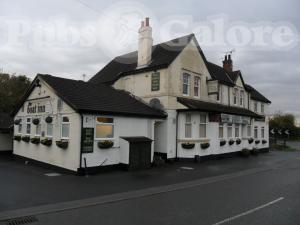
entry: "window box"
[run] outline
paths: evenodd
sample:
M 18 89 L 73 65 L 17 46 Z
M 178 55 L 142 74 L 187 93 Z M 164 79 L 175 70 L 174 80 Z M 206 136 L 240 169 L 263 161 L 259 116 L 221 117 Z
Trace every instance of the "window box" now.
M 14 140 L 19 141 L 21 141 L 22 138 L 21 135 L 15 135 L 14 138 Z
M 193 149 L 195 147 L 195 143 L 183 143 L 181 144 L 182 148 L 187 149 Z
M 34 137 L 30 139 L 31 143 L 36 144 L 36 145 L 40 143 L 40 137 Z
M 236 142 L 237 145 L 241 144 L 241 139 L 237 139 Z
M 248 138 L 248 143 L 251 144 L 252 144 L 254 140 L 255 139 L 251 138 L 249 140 Z
M 220 140 L 220 146 L 224 146 L 226 144 L 226 140 Z
M 262 139 L 262 144 L 266 144 L 267 142 L 268 141 L 264 139 L 263 141 Z
M 30 140 L 30 136 L 23 136 L 22 138 L 22 142 L 23 141 L 28 143 Z
M 250 150 L 248 149 L 242 149 L 241 154 L 241 156 L 245 157 L 249 157 L 250 155 Z
M 69 141 L 67 140 L 59 140 L 61 141 L 56 141 L 57 148 L 58 147 L 63 149 L 67 149 L 68 147 Z
M 97 143 L 99 148 L 103 149 L 107 149 L 113 147 L 114 143 L 113 141 L 106 140 L 104 141 L 100 141 Z
M 47 138 L 42 140 L 41 139 L 41 144 L 42 144 L 46 146 L 51 146 L 52 144 L 52 139 Z
M 259 144 L 260 142 L 260 140 L 255 140 L 255 144 Z
M 201 148 L 202 149 L 206 149 L 210 147 L 210 143 L 202 143 L 200 144 Z
M 233 145 L 235 141 L 232 139 L 230 139 L 228 143 L 230 144 L 228 145 Z
M 32 122 L 34 125 L 38 125 L 40 122 L 41 121 L 37 118 L 36 118 L 32 120 Z

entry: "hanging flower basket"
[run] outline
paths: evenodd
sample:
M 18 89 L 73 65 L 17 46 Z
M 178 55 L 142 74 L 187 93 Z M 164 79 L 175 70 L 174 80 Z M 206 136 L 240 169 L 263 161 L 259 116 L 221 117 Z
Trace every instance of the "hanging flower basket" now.
M 251 144 L 255 141 L 253 140 L 255 139 L 251 138 L 249 140 L 248 138 L 248 143 Z
M 41 139 L 41 144 L 42 144 L 46 146 L 51 146 L 52 144 L 52 139 L 47 138 L 42 140 Z
M 267 140 L 262 140 L 262 144 L 266 144 L 267 142 Z
M 229 140 L 229 145 L 233 145 L 235 141 L 232 139 Z
M 36 145 L 40 143 L 40 137 L 34 137 L 30 139 L 30 140 L 32 144 L 36 144 Z
M 23 139 L 21 140 L 28 143 L 30 140 L 30 136 L 24 136 L 20 139 Z
M 45 118 L 45 122 L 48 123 L 52 123 L 53 119 L 51 116 L 48 116 Z
M 96 144 L 98 144 L 98 148 L 105 149 L 107 149 L 113 147 L 114 143 L 113 141 L 106 140 L 104 141 L 100 141 Z
M 259 144 L 260 142 L 260 140 L 255 140 L 255 144 Z
M 15 121 L 14 119 L 14 124 L 17 125 L 19 125 L 21 121 L 21 119 L 16 119 Z
M 41 121 L 37 118 L 36 118 L 32 120 L 32 122 L 34 125 L 38 125 L 40 122 Z
M 211 143 L 203 143 L 199 146 L 201 146 L 201 149 L 205 149 L 209 148 L 210 144 Z
M 182 148 L 187 149 L 193 149 L 195 147 L 195 143 L 183 143 L 181 144 Z
M 241 144 L 241 139 L 237 139 L 236 142 L 237 145 Z
M 56 141 L 57 148 L 58 147 L 62 149 L 67 149 L 68 147 L 69 141 L 67 140 L 58 140 L 60 141 Z
M 14 138 L 15 141 L 21 141 L 22 138 L 21 135 L 15 135 Z
M 220 142 L 220 146 L 224 146 L 226 144 L 226 140 L 221 140 Z

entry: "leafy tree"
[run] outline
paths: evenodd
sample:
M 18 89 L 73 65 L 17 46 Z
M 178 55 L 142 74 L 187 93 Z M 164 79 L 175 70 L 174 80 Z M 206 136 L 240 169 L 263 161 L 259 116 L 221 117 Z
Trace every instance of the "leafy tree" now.
M 2 73 L 0 73 L 0 112 L 4 112 L 9 113 L 13 110 L 17 103 L 22 97 L 24 94 L 26 90 L 30 85 L 31 82 L 29 78 L 24 75 L 18 75 L 20 76 L 15 75 L 11 75 Z
M 295 116 L 292 114 L 286 113 L 288 114 L 277 113 L 270 119 L 269 124 L 270 130 L 274 129 L 277 130 L 282 130 L 283 133 L 285 130 L 289 130 L 291 136 L 296 136 L 297 134 L 297 129 L 295 125 Z

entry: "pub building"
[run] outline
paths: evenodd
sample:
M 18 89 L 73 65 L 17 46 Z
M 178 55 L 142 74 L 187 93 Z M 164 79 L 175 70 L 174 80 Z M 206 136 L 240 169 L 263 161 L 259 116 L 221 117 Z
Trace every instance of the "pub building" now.
M 138 30 L 139 40 L 137 51 L 115 57 L 87 82 L 63 78 L 42 74 L 38 74 L 14 112 L 14 140 L 13 153 L 18 156 L 74 171 L 81 172 L 87 169 L 95 169 L 112 166 L 122 166 L 133 169 L 148 168 L 154 160 L 193 159 L 197 160 L 207 156 L 236 153 L 241 151 L 256 152 L 269 149 L 268 136 L 268 125 L 265 115 L 271 102 L 254 88 L 245 82 L 241 70 L 233 70 L 233 61 L 230 54 L 224 57 L 222 67 L 207 60 L 196 39 L 194 33 L 153 46 L 152 29 L 147 17 Z

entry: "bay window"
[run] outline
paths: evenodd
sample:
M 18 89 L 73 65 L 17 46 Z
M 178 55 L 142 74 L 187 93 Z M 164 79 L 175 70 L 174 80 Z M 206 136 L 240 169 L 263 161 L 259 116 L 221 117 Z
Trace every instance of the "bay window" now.
M 66 116 L 62 116 L 61 129 L 61 138 L 64 139 L 69 139 L 70 129 L 70 124 L 69 117 Z
M 183 95 L 189 95 L 190 85 L 190 75 L 186 73 L 184 73 L 183 76 Z
M 206 129 L 207 125 L 206 116 L 205 114 L 200 114 L 200 122 L 199 127 L 200 125 L 199 130 L 199 137 L 202 138 L 206 138 Z
M 96 129 L 95 138 L 98 139 L 102 140 L 105 139 L 113 139 L 114 137 L 114 119 L 109 117 L 96 117 Z
M 186 114 L 185 117 L 185 138 L 191 138 L 192 136 L 192 127 L 191 118 L 191 114 Z
M 194 78 L 194 95 L 195 97 L 199 97 L 200 95 L 200 77 L 196 76 Z

